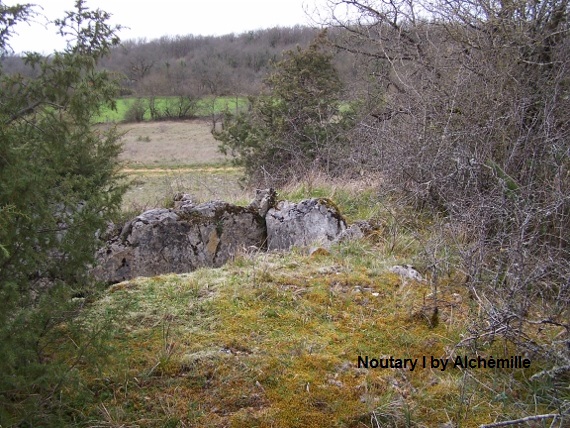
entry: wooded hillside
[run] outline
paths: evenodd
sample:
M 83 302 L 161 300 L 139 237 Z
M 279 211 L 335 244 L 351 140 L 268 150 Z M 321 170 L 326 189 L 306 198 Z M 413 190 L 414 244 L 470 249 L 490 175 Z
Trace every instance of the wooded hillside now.
M 275 28 L 221 36 L 197 36 L 190 34 L 182 36 L 166 36 L 152 40 L 140 39 L 123 41 L 120 46 L 114 47 L 108 56 L 100 62 L 99 67 L 124 75 L 123 84 L 123 94 L 146 96 L 150 95 L 175 96 L 185 94 L 200 95 L 253 94 L 259 91 L 262 78 L 268 68 L 270 62 L 279 60 L 283 51 L 297 46 L 306 46 L 317 35 L 317 30 L 307 27 L 298 26 L 290 28 Z M 5 73 L 21 72 L 29 73 L 20 57 L 8 56 L 3 59 Z

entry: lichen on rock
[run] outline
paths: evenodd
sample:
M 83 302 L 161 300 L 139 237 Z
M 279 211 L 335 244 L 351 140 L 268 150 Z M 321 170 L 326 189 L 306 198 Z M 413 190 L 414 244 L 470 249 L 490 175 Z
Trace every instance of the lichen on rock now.
M 313 198 L 296 203 L 281 200 L 275 207 L 268 210 L 266 217 L 268 243 L 267 244 L 268 250 L 287 250 L 294 246 L 308 246 L 314 244 L 325 246 L 329 245 L 346 227 L 346 222 L 336 207 L 325 200 Z

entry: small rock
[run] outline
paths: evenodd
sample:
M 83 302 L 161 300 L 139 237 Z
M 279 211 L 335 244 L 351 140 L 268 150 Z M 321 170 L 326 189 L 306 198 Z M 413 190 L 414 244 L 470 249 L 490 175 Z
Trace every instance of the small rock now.
M 191 195 L 186 193 L 180 193 L 182 192 L 178 193 L 174 196 L 174 209 L 179 209 L 186 208 L 186 209 L 194 207 L 197 203 L 195 198 Z
M 325 266 L 317 269 L 317 272 L 320 274 L 329 274 L 336 273 L 338 272 L 338 268 L 334 266 Z
M 340 381 L 335 379 L 328 379 L 327 382 L 328 384 L 336 386 L 340 388 L 341 388 L 345 385 Z
M 265 217 L 269 209 L 274 207 L 276 203 L 277 193 L 273 188 L 266 189 L 257 189 L 256 194 L 254 200 L 247 207 L 256 211 L 261 217 Z
M 360 240 L 364 238 L 364 234 L 362 230 L 358 224 L 354 224 L 342 231 L 334 241 L 335 243 Z
M 411 279 L 415 280 L 419 282 L 423 282 L 424 280 L 420 273 L 411 265 L 397 265 L 390 268 L 389 271 L 397 274 L 406 279 Z

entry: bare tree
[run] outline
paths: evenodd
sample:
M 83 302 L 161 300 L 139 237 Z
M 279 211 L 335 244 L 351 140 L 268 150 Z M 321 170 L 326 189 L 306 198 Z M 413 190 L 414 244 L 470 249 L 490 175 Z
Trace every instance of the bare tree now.
M 500 332 L 518 345 L 542 356 L 555 365 L 570 366 L 570 214 L 570 79 L 569 4 L 567 0 L 537 1 L 515 0 L 506 2 L 482 1 L 341 0 L 328 2 L 330 23 L 344 30 L 336 38 L 336 46 L 368 60 L 366 69 L 373 89 L 367 93 L 368 101 L 353 141 L 368 154 L 368 167 L 383 170 L 391 180 L 414 196 L 415 200 L 445 216 L 451 225 L 468 232 L 469 239 L 459 247 L 468 284 L 487 313 L 484 332 Z M 539 325 L 561 332 L 557 340 L 530 341 L 531 333 Z

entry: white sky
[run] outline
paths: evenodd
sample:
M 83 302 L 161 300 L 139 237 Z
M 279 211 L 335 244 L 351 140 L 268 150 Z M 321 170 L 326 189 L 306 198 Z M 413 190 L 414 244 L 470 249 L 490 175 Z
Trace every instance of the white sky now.
M 111 23 L 128 27 L 119 33 L 121 40 L 145 38 L 150 40 L 167 35 L 222 35 L 278 26 L 314 25 L 307 13 L 312 16 L 316 5 L 322 4 L 324 0 L 157 0 L 150 1 L 132 0 L 87 0 L 85 4 L 91 9 L 99 8 L 112 14 Z M 42 14 L 35 18 L 36 23 L 31 25 L 21 23 L 16 28 L 17 34 L 11 38 L 10 43 L 15 52 L 34 51 L 47 54 L 65 47 L 65 43 L 61 37 L 57 36 L 54 27 L 45 28 L 46 21 L 64 17 L 64 11 L 73 10 L 75 0 L 5 0 L 3 4 L 10 5 L 29 2 L 39 5 L 34 9 Z

